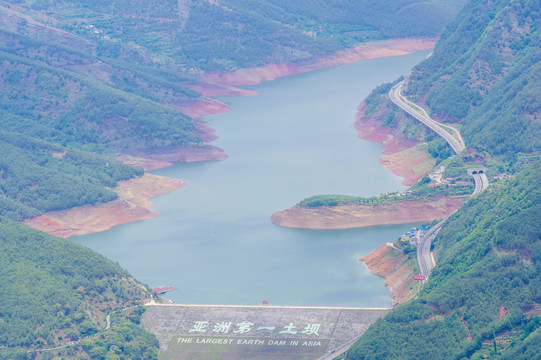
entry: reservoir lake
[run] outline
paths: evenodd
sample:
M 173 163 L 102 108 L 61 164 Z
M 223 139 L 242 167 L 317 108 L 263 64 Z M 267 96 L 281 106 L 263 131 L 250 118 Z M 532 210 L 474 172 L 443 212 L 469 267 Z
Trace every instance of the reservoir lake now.
M 312 195 L 337 194 L 368 196 L 405 189 L 402 180 L 378 162 L 382 149 L 380 144 L 358 139 L 354 127 L 356 108 L 374 87 L 404 75 L 428 55 L 429 50 L 407 55 L 358 61 L 354 63 L 283 78 L 249 87 L 260 94 L 252 97 L 224 97 L 219 99 L 231 105 L 231 112 L 203 117 L 221 138 L 212 143 L 225 150 L 230 158 L 217 162 L 180 163 L 153 173 L 188 181 L 187 185 L 178 190 L 153 198 L 154 208 L 162 214 L 156 218 L 118 226 L 104 232 L 69 238 L 75 242 L 84 245 L 117 262 L 140 281 L 152 287 L 171 286 L 177 288 L 164 296 L 178 303 L 258 305 L 264 300 L 276 305 L 385 307 L 393 304 L 382 278 L 372 275 L 360 258 L 386 242 L 392 241 L 411 228 L 412 224 L 379 226 L 356 229 L 323 231 L 283 228 L 270 223 L 270 217 L 274 212 L 285 209 Z

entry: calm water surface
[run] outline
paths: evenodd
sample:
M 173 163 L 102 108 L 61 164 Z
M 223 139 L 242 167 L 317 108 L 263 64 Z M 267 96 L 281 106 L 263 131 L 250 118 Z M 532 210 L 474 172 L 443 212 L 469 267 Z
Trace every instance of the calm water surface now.
M 230 158 L 221 162 L 179 164 L 155 173 L 186 180 L 190 183 L 179 190 L 153 198 L 154 208 L 162 214 L 157 218 L 119 226 L 101 233 L 71 238 L 118 262 L 139 280 L 153 287 L 169 285 L 178 288 L 166 296 L 178 303 L 227 304 L 260 304 L 262 300 L 282 305 L 361 306 L 389 306 L 391 300 L 381 278 L 372 275 L 358 259 L 385 242 L 394 240 L 411 225 L 394 225 L 335 231 L 318 231 L 282 228 L 268 221 L 272 213 L 289 207 L 306 197 L 317 194 L 333 193 L 368 196 L 404 189 L 400 179 L 378 163 L 382 148 L 377 144 L 357 139 L 353 124 L 357 106 L 373 88 L 406 73 L 429 53 L 425 51 L 411 55 L 360 61 L 355 63 L 285 78 L 251 87 L 260 94 L 254 97 L 221 98 L 231 106 L 232 112 L 204 117 L 221 137 L 214 143 L 225 150 Z

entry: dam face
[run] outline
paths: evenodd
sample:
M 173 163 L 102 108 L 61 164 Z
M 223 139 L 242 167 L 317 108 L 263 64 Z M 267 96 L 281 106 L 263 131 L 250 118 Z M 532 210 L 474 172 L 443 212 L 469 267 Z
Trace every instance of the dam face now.
M 142 325 L 149 331 L 156 335 L 160 343 L 160 359 L 179 360 L 209 360 L 213 359 L 228 360 L 285 360 L 318 359 L 361 335 L 368 327 L 389 310 L 385 308 L 347 308 L 272 306 L 268 305 L 256 306 L 216 305 L 153 305 L 147 307 L 142 319 Z

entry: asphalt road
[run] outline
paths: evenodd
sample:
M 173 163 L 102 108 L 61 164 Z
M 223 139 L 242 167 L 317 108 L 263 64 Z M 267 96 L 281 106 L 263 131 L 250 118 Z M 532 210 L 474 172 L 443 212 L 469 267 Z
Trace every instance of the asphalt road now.
M 432 261 L 430 255 L 431 242 L 436 236 L 447 219 L 446 217 L 426 232 L 423 236 L 417 248 L 417 258 L 420 271 L 420 275 L 425 276 L 424 284 L 428 279 L 428 277 L 435 264 Z M 484 190 L 490 185 L 486 174 L 482 173 L 480 174 L 472 174 L 475 182 L 475 189 L 471 196 L 476 195 Z
M 360 336 L 353 339 L 342 345 L 338 348 L 334 349 L 329 353 L 317 359 L 318 360 L 332 360 L 341 355 L 342 355 L 347 352 L 352 345 L 360 338 Z
M 420 242 L 417 247 L 417 259 L 420 271 L 420 275 L 424 276 L 426 278 L 421 282 L 425 283 L 428 279 L 430 273 L 434 266 L 430 257 L 430 253 L 431 243 L 447 219 L 445 218 L 429 229 L 422 237 Z
M 475 186 L 474 192 L 472 193 L 472 197 L 473 196 L 479 193 L 484 190 L 489 186 L 489 182 L 487 177 L 486 174 L 482 173 L 480 174 L 472 174 L 473 178 L 474 178 Z
M 463 142 L 458 140 L 440 124 L 429 117 L 427 113 L 420 107 L 414 104 L 402 96 L 401 93 L 405 80 L 404 80 L 393 86 L 389 93 L 389 97 L 392 102 L 411 115 L 445 139 L 457 154 L 465 149 Z M 462 140 L 458 133 L 457 137 Z
M 457 154 L 465 150 L 465 145 L 460 135 L 460 133 L 445 125 L 439 123 L 430 118 L 425 110 L 403 97 L 401 93 L 406 80 L 403 80 L 391 88 L 388 95 L 390 99 L 393 103 L 431 129 L 436 132 L 439 136 L 443 137 Z M 430 254 L 431 243 L 447 219 L 446 217 L 433 227 L 422 237 L 417 249 L 417 256 L 420 274 L 425 277 L 423 283 L 427 281 L 429 275 L 434 265 L 431 259 Z M 476 195 L 488 187 L 489 183 L 488 179 L 484 173 L 479 174 L 472 174 L 475 184 L 475 188 L 472 196 Z M 455 135 L 451 134 L 448 130 L 455 132 Z
M 474 193 L 473 191 L 472 196 L 477 194 L 481 191 L 483 187 L 483 183 L 480 176 L 477 174 L 472 174 L 475 184 Z
M 481 178 L 482 183 L 482 187 L 481 191 L 485 190 L 489 185 L 489 181 L 486 175 L 487 174 L 482 173 L 477 175 Z

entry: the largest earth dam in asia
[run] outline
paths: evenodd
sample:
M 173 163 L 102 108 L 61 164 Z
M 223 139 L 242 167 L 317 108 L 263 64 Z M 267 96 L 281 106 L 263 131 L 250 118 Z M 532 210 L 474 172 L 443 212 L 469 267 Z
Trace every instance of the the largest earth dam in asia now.
M 289 77 L 249 87 L 260 94 L 252 97 L 231 97 L 219 99 L 231 105 L 231 112 L 207 116 L 203 119 L 221 136 L 214 144 L 225 150 L 230 158 L 220 162 L 180 163 L 155 173 L 185 180 L 189 185 L 170 193 L 153 198 L 154 208 L 162 214 L 157 218 L 119 226 L 104 232 L 70 238 L 75 242 L 83 244 L 116 261 L 140 281 L 152 287 L 168 285 L 177 289 L 165 295 L 176 303 L 193 304 L 260 304 L 264 300 L 276 305 L 379 307 L 391 306 L 392 301 L 382 279 L 371 274 L 358 259 L 408 229 L 410 225 L 393 225 L 344 230 L 320 231 L 283 228 L 272 224 L 269 219 L 274 212 L 287 208 L 306 197 L 319 194 L 340 194 L 366 196 L 405 189 L 400 179 L 378 162 L 381 152 L 381 145 L 358 139 L 353 126 L 357 107 L 374 87 L 408 73 L 411 67 L 427 56 L 428 50 L 409 55 L 372 59 Z

